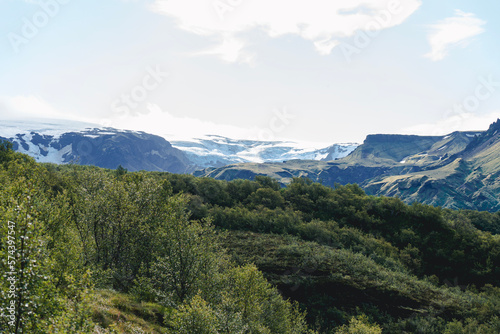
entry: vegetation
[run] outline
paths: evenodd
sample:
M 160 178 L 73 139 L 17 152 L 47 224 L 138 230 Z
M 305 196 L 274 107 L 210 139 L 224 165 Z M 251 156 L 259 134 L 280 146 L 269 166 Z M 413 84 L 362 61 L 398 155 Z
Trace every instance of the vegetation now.
M 195 172 L 195 176 L 206 176 L 221 180 L 247 179 L 252 181 L 256 175 L 265 175 L 277 180 L 283 185 L 288 185 L 297 177 L 304 177 L 334 188 L 336 184 L 359 184 L 369 195 L 398 197 L 408 204 L 421 203 L 456 210 L 467 209 L 494 212 L 500 211 L 500 183 L 496 182 L 500 174 L 500 119 L 483 132 L 455 132 L 445 136 L 377 135 L 369 135 L 357 149 L 344 158 L 335 161 L 293 160 L 276 163 L 245 163 L 207 169 Z
M 125 169 L 111 170 L 71 165 L 61 166 L 36 164 L 30 157 L 13 152 L 6 142 L 0 145 L 0 264 L 3 276 L 0 282 L 1 332 L 26 333 L 425 333 L 500 333 L 500 256 L 499 215 L 493 213 L 442 209 L 420 204 L 407 205 L 398 199 L 368 196 L 356 185 L 338 186 L 334 189 L 297 177 L 285 188 L 271 178 L 256 175 L 255 180 L 218 181 L 208 178 L 153 172 L 129 172 Z

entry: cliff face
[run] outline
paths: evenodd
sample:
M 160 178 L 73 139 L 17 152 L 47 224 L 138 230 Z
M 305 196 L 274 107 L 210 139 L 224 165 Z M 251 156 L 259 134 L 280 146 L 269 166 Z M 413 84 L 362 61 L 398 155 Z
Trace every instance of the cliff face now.
M 368 192 L 375 195 L 396 196 L 410 202 L 417 201 L 429 204 L 458 209 L 473 209 L 489 211 L 500 211 L 500 120 L 491 125 L 487 131 L 480 133 L 465 133 L 466 138 L 460 133 L 455 135 L 455 147 L 440 162 L 418 172 L 395 176 L 385 177 L 367 182 L 364 186 Z
M 255 175 L 263 174 L 271 176 L 283 183 L 288 183 L 294 177 L 306 177 L 332 187 L 337 183 L 341 184 L 356 183 L 362 186 L 369 194 L 398 197 L 409 203 L 416 201 L 432 205 L 458 209 L 472 209 L 492 211 L 500 211 L 500 121 L 496 121 L 487 131 L 456 132 L 442 136 L 370 135 L 355 151 L 345 158 L 331 162 L 297 161 L 275 164 L 243 164 L 208 170 L 197 174 L 230 180 L 234 176 L 251 178 Z
M 433 137 L 394 135 L 369 135 L 361 146 L 346 159 L 347 161 L 370 162 L 392 162 L 399 163 L 407 157 L 423 152 L 429 151 L 432 147 L 435 144 L 443 139 L 443 137 Z
M 115 169 L 120 165 L 131 171 L 145 170 L 152 171 L 166 171 L 176 173 L 183 173 L 191 171 L 190 162 L 182 151 L 175 148 L 167 141 L 161 137 L 140 132 L 122 131 L 111 129 L 89 129 L 79 132 L 71 132 L 55 135 L 42 133 L 34 131 L 19 133 L 6 139 L 14 143 L 14 150 L 31 155 L 39 162 L 47 162 L 59 164 L 74 163 L 85 165 L 93 165 L 105 168 Z

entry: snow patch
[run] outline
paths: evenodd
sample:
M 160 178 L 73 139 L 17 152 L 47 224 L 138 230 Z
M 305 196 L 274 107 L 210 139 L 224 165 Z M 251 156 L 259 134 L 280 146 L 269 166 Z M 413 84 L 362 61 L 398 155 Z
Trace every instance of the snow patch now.
M 254 163 L 279 162 L 298 159 L 305 160 L 334 160 L 342 158 L 348 155 L 360 145 L 351 143 L 343 144 L 336 144 L 328 147 L 320 148 L 300 143 L 285 141 L 268 141 L 238 140 L 217 136 L 206 136 L 202 138 L 175 140 L 170 140 L 172 146 L 185 152 L 194 163 L 205 168 L 214 166 L 214 162 L 219 165 L 234 163 L 239 163 L 250 162 Z
M 72 143 L 58 150 L 50 146 L 46 147 L 42 145 L 38 146 L 29 141 L 25 143 L 29 146 L 28 150 L 24 149 L 19 138 L 13 141 L 17 143 L 19 147 L 18 151 L 25 154 L 32 156 L 37 162 L 43 163 L 47 163 L 62 164 L 66 163 L 64 156 L 72 152 Z M 22 138 L 26 140 L 28 138 Z
M 315 160 L 322 161 L 339 159 L 345 157 L 354 151 L 360 145 L 353 143 L 345 143 L 330 145 L 288 141 L 260 141 L 245 139 L 234 139 L 212 135 L 208 135 L 198 138 L 191 138 L 180 140 L 170 140 L 167 136 L 162 136 L 171 142 L 172 146 L 183 151 L 192 163 L 200 168 L 224 166 L 228 164 L 250 162 L 258 163 L 271 162 L 281 162 L 291 160 Z M 125 132 L 141 134 L 141 132 L 103 128 L 96 124 L 56 120 L 21 120 L 17 121 L 1 121 L 0 126 L 0 137 L 4 137 L 16 143 L 20 152 L 28 154 L 40 162 L 48 162 L 60 164 L 66 162 L 65 156 L 73 152 L 72 146 L 68 145 L 58 150 L 52 146 L 59 147 L 59 140 L 66 133 L 77 133 L 87 138 L 95 139 L 103 135 L 114 135 Z M 159 155 L 158 151 L 152 151 L 150 155 Z

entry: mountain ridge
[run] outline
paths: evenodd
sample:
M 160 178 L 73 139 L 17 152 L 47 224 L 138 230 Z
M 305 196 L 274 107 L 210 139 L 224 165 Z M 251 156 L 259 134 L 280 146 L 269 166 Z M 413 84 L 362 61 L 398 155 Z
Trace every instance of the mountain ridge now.
M 500 211 L 500 147 L 500 121 L 496 121 L 487 131 L 457 131 L 444 136 L 387 135 L 381 134 L 369 135 L 362 144 L 346 157 L 332 162 L 322 163 L 311 161 L 302 161 L 259 165 L 251 164 L 232 165 L 220 168 L 214 168 L 196 172 L 196 176 L 205 176 L 226 180 L 232 180 L 234 176 L 250 178 L 260 175 L 272 176 L 282 184 L 287 184 L 295 177 L 306 177 L 334 188 L 336 184 L 358 183 L 369 195 L 398 197 L 408 203 L 418 202 L 455 209 L 472 209 L 490 211 Z
M 167 140 L 165 136 L 160 136 L 139 131 L 120 130 L 89 123 L 56 120 L 4 121 L 0 124 L 0 138 L 14 143 L 14 149 L 34 157 L 37 161 L 60 164 L 75 163 L 114 169 L 119 165 L 132 171 L 142 170 L 181 173 L 189 173 L 206 168 L 220 167 L 236 163 L 257 162 L 272 162 L 297 159 L 333 160 L 346 156 L 360 145 L 354 143 L 336 144 L 320 149 L 289 141 L 263 141 L 231 139 L 227 137 L 212 135 L 186 140 Z
M 293 178 L 305 177 L 332 187 L 338 184 L 357 183 L 370 195 L 399 197 L 408 203 L 417 202 L 456 209 L 472 209 L 492 211 L 500 211 L 500 120 L 491 125 L 486 131 L 457 131 L 444 136 L 428 136 L 381 134 L 368 135 L 362 144 L 337 144 L 321 149 L 300 147 L 297 143 L 280 141 L 270 142 L 246 140 L 236 140 L 220 136 L 207 136 L 190 140 L 168 142 L 164 137 L 141 132 L 103 128 L 71 128 L 72 132 L 65 132 L 64 127 L 52 128 L 50 124 L 38 131 L 15 131 L 15 127 L 0 126 L 0 136 L 13 142 L 16 150 L 32 155 L 40 162 L 87 164 L 113 169 L 120 165 L 132 171 L 140 170 L 163 171 L 174 173 L 186 173 L 228 181 L 235 179 L 253 179 L 259 175 L 270 176 L 276 179 L 283 185 L 291 182 Z
M 183 173 L 189 171 L 189 161 L 181 151 L 173 147 L 163 138 L 141 132 L 127 131 L 119 131 L 109 128 L 103 129 L 87 129 L 76 132 L 68 132 L 57 134 L 48 134 L 32 131 L 21 133 L 8 137 L 0 137 L 13 143 L 14 150 L 33 156 L 37 161 L 60 164 L 75 163 L 85 165 L 93 165 L 105 168 L 116 169 L 119 165 L 132 171 L 140 170 L 161 171 L 168 171 L 178 173 Z
M 173 146 L 185 152 L 194 164 L 203 168 L 218 167 L 236 163 L 253 163 L 276 162 L 286 161 L 295 159 L 324 161 L 335 160 L 347 156 L 359 146 L 359 144 L 353 143 L 340 143 L 331 145 L 327 147 L 318 149 L 313 147 L 307 147 L 298 143 L 287 141 L 271 141 L 239 140 L 221 136 L 208 135 L 201 138 L 194 138 L 191 140 L 170 140 Z

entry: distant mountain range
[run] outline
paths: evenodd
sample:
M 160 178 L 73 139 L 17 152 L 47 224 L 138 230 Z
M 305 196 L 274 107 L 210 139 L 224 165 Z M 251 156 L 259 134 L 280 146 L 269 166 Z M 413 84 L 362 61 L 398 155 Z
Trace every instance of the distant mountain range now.
M 37 161 L 60 164 L 71 163 L 96 166 L 113 169 L 120 165 L 131 171 L 143 170 L 154 171 L 165 171 L 175 173 L 190 173 L 204 168 L 219 167 L 235 163 L 258 162 L 280 162 L 293 159 L 332 160 L 345 157 L 357 148 L 358 144 L 336 144 L 322 149 L 306 148 L 295 142 L 236 140 L 219 136 L 209 136 L 187 140 L 170 142 L 162 137 L 142 132 L 119 130 L 111 128 L 99 128 L 93 124 L 75 122 L 42 120 L 40 121 L 4 121 L 0 123 L 0 138 L 13 142 L 15 150 L 33 156 Z
M 366 140 L 347 157 L 334 161 L 319 161 L 295 160 L 282 163 L 271 163 L 261 164 L 251 163 L 231 165 L 219 168 L 210 168 L 194 173 L 198 176 L 209 176 L 217 179 L 230 180 L 237 178 L 251 179 L 258 175 L 266 175 L 277 179 L 284 184 L 290 182 L 293 177 L 305 177 L 332 187 L 336 184 L 356 183 L 363 187 L 369 194 L 398 197 L 409 203 L 418 202 L 455 209 L 472 209 L 492 211 L 500 211 L 500 121 L 496 121 L 487 131 L 455 132 L 445 136 L 372 135 L 367 136 Z
M 305 147 L 294 142 L 274 141 L 266 141 L 236 140 L 219 136 L 206 136 L 203 138 L 194 139 L 187 141 L 171 141 L 172 145 L 185 153 L 194 166 L 205 168 L 225 166 L 229 164 L 250 162 L 259 163 L 280 162 L 298 159 L 302 159 L 322 161 L 327 161 L 339 159 L 345 157 L 355 150 L 360 145 L 351 143 L 347 144 L 335 144 L 325 148 L 320 149 Z
M 127 131 L 105 128 L 96 128 L 89 124 L 65 122 L 44 122 L 31 123 L 21 122 L 3 122 L 0 126 L 0 137 L 12 141 L 16 150 L 31 155 L 41 162 L 86 164 L 114 169 L 120 165 L 130 170 L 166 171 L 174 173 L 191 173 L 195 175 L 225 180 L 242 179 L 252 179 L 257 175 L 271 176 L 283 184 L 289 183 L 295 177 L 305 177 L 332 187 L 336 184 L 358 183 L 368 194 L 399 197 L 409 203 L 416 201 L 449 208 L 500 211 L 500 121 L 494 122 L 487 131 L 455 132 L 445 136 L 369 135 L 362 145 L 352 144 L 336 144 L 320 149 L 302 148 L 299 144 L 290 142 L 238 140 L 217 136 L 207 136 L 197 139 L 170 142 L 162 137 L 141 132 Z

